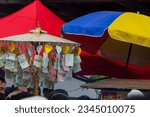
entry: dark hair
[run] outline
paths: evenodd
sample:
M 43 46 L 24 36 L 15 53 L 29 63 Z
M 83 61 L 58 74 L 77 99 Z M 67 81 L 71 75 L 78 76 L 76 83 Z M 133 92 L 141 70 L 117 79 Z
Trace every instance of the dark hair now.
M 0 77 L 3 77 L 4 79 L 5 75 L 5 71 L 1 68 L 0 71 Z
M 53 91 L 48 95 L 48 99 L 51 100 L 69 100 L 69 98 L 68 94 L 65 90 L 61 89 L 58 89 Z
M 43 88 L 43 94 L 45 92 L 49 93 L 53 91 L 53 89 Z
M 6 83 L 5 78 L 1 77 L 0 76 L 0 81 L 3 81 L 1 82 Z
M 54 89 L 43 88 L 43 93 L 44 97 L 48 98 L 48 96 L 53 90 Z
M 90 100 L 90 97 L 86 96 L 87 95 L 83 95 L 79 97 L 78 96 L 77 100 Z
M 41 95 L 41 89 L 42 88 L 38 87 L 38 95 Z

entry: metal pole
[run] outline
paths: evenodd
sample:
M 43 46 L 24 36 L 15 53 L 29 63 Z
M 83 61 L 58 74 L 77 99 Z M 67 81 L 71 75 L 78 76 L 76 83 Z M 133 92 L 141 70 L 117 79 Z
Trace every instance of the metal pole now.
M 125 67 L 125 72 L 123 76 L 123 78 L 126 78 L 127 77 L 128 69 L 128 68 L 130 57 L 133 44 L 131 42 L 130 45 L 128 53 L 127 59 Z

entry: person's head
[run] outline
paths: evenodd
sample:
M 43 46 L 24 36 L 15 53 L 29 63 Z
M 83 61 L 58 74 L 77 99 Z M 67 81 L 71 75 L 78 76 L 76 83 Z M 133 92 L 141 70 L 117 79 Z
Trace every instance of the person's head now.
M 78 96 L 77 100 L 90 100 L 90 97 L 86 96 L 87 95 L 83 95 L 79 97 Z
M 139 90 L 133 89 L 135 90 L 131 90 L 128 94 L 126 99 L 129 100 L 146 100 L 147 99 L 143 92 Z
M 16 90 L 19 91 L 28 92 L 28 88 L 25 86 L 18 86 Z
M 48 97 L 48 95 L 54 90 L 52 89 L 45 88 L 44 87 L 43 92 L 44 97 Z
M 68 94 L 65 90 L 59 89 L 53 91 L 48 95 L 48 99 L 51 100 L 69 100 L 69 98 Z
M 29 88 L 27 89 L 30 94 L 33 94 L 34 92 L 33 88 Z
M 2 77 L 0 77 L 0 92 L 4 92 L 4 91 L 6 87 L 6 82 L 4 78 Z

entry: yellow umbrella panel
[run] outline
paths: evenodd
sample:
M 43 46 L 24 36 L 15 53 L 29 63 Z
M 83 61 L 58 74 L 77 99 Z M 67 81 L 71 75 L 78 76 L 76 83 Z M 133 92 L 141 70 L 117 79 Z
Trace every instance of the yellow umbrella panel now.
M 141 15 L 143 14 L 129 13 L 125 13 L 121 15 L 108 27 L 108 31 L 111 38 L 112 36 L 112 38 L 117 40 L 126 42 L 135 44 L 143 46 L 150 47 L 150 18 L 149 16 Z

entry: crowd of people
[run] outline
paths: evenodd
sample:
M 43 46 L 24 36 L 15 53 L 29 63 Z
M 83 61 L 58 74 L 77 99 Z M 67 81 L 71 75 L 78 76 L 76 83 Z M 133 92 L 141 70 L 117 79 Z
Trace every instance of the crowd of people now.
M 24 86 L 20 86 L 16 87 L 12 86 L 10 87 L 6 87 L 6 81 L 4 77 L 0 76 L 0 100 L 15 100 L 28 99 L 30 100 L 35 99 L 39 99 L 56 100 L 68 100 L 72 99 L 81 100 L 90 100 L 90 97 L 89 97 L 85 95 L 79 96 L 81 97 L 74 98 L 70 97 L 67 92 L 68 91 L 66 91 L 62 89 L 56 89 L 56 90 L 44 88 L 41 92 L 40 86 L 38 89 L 38 96 L 41 96 L 39 97 L 38 98 L 35 94 L 34 96 L 33 90 L 32 88 L 28 88 Z M 138 90 L 131 90 L 128 94 L 126 99 L 129 100 L 145 100 L 150 99 L 149 93 L 143 93 L 142 91 Z M 37 98 L 32 98 L 34 97 L 36 96 L 36 97 Z

